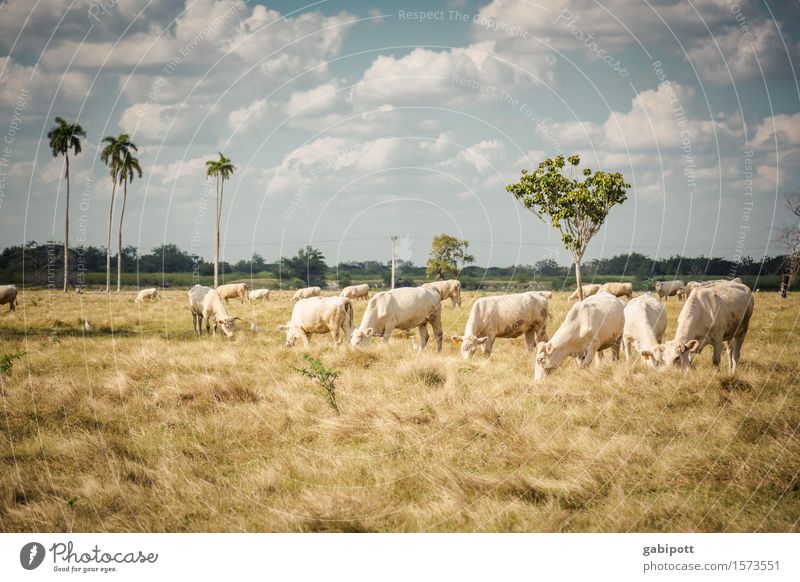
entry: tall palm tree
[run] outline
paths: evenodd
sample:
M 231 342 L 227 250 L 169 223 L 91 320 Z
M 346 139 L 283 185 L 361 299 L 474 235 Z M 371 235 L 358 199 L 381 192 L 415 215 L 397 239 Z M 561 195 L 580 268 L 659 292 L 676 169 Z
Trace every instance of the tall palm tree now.
M 132 155 L 127 151 L 124 156 L 120 159 L 119 170 L 119 179 L 123 185 L 123 195 L 119 225 L 118 236 L 117 275 L 117 291 L 121 291 L 122 237 L 122 232 L 127 195 L 127 187 L 128 183 L 133 181 L 135 173 L 140 179 L 142 176 L 142 171 L 138 159 Z
M 65 155 L 65 162 L 66 196 L 65 219 L 64 258 L 64 280 L 63 291 L 68 292 L 69 247 L 69 205 L 70 193 L 69 170 L 69 149 L 73 150 L 76 157 L 81 151 L 81 137 L 86 138 L 86 131 L 77 123 L 69 123 L 60 117 L 56 117 L 55 121 L 57 125 L 50 130 L 47 135 L 53 156 Z
M 107 144 L 101 153 L 101 159 L 109 168 L 112 181 L 112 189 L 109 212 L 106 260 L 106 293 L 110 292 L 111 272 L 111 244 L 113 213 L 116 189 L 120 176 L 120 171 L 121 159 L 127 156 L 130 150 L 138 151 L 137 147 L 131 142 L 128 134 L 121 134 L 116 137 L 110 136 L 105 137 L 101 143 Z
M 213 176 L 216 177 L 216 216 L 215 233 L 214 256 L 214 287 L 218 286 L 219 257 L 220 237 L 220 228 L 223 198 L 224 181 L 230 178 L 231 174 L 235 171 L 235 167 L 232 165 L 231 160 L 227 158 L 220 151 L 218 160 L 210 160 L 206 162 L 206 173 L 207 177 Z

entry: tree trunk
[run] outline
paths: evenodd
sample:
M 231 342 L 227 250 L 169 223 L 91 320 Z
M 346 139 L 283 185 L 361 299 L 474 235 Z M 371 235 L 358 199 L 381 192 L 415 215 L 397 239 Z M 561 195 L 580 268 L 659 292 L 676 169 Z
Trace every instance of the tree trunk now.
M 121 292 L 121 266 L 122 258 L 121 254 L 122 246 L 122 232 L 127 193 L 127 179 L 124 179 L 123 190 L 123 198 L 120 217 L 118 235 L 117 273 L 117 292 Z
M 69 170 L 69 162 L 68 151 L 65 155 L 66 167 L 65 171 L 66 185 L 66 197 L 65 220 L 64 256 L 64 275 L 63 292 L 67 293 L 68 289 L 69 256 L 69 247 L 68 243 L 69 237 L 69 209 L 70 193 Z
M 219 175 L 217 176 L 216 201 L 215 241 L 214 250 L 214 288 L 218 287 L 219 283 L 220 236 L 221 206 L 222 208 L 222 186 Z
M 106 293 L 110 293 L 111 273 L 111 250 L 110 250 L 112 239 L 112 230 L 113 214 L 114 200 L 115 202 L 116 179 L 113 179 L 112 194 L 110 204 L 108 224 L 107 249 L 106 256 Z
M 579 300 L 582 301 L 584 298 L 582 286 L 581 269 L 581 263 L 582 255 L 574 254 L 575 266 L 575 271 L 577 287 L 578 292 L 579 296 Z

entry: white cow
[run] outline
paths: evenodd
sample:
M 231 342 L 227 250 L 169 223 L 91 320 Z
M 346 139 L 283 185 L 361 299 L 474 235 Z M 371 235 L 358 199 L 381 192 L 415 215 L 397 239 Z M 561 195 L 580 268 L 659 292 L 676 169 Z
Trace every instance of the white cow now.
M 17 288 L 14 284 L 8 285 L 0 286 L 0 305 L 9 304 L 9 312 L 14 311 L 17 305 Z
M 340 331 L 344 332 L 346 341 L 349 341 L 353 330 L 353 307 L 350 299 L 341 297 L 313 297 L 299 300 L 293 308 L 291 319 L 287 324 L 278 326 L 278 330 L 286 332 L 286 347 L 292 347 L 298 339 L 302 340 L 305 348 L 309 347 L 309 337 L 314 334 L 330 333 L 336 346 L 341 343 Z
M 231 337 L 234 331 L 235 323 L 239 318 L 228 315 L 223 301 L 215 289 L 195 284 L 188 293 L 189 303 L 193 318 L 193 325 L 196 335 L 202 335 L 203 318 L 206 322 L 206 333 L 211 334 L 210 327 L 212 318 L 214 323 L 214 336 L 219 325 L 226 336 Z
M 598 291 L 605 291 L 617 297 L 627 297 L 628 299 L 632 298 L 633 290 L 631 283 L 608 282 L 601 285 Z
M 218 286 L 216 289 L 220 297 L 227 303 L 228 300 L 232 298 L 239 297 L 242 303 L 248 300 L 248 285 L 245 283 L 235 283 L 233 284 L 226 284 Z
M 461 283 L 457 280 L 442 280 L 423 284 L 423 286 L 427 286 L 435 289 L 440 295 L 441 301 L 443 301 L 449 297 L 453 307 L 461 307 Z
M 609 293 L 599 293 L 576 303 L 568 312 L 563 323 L 548 342 L 542 342 L 537 345 L 535 369 L 535 379 L 540 382 L 569 356 L 575 356 L 579 367 L 587 367 L 597 353 L 601 357 L 601 351 L 611 347 L 613 360 L 619 359 L 620 344 L 624 328 L 624 302 Z
M 427 325 L 430 324 L 436 337 L 438 352 L 442 347 L 441 300 L 438 291 L 429 287 L 422 286 L 414 288 L 400 288 L 375 294 L 369 301 L 359 327 L 352 332 L 351 341 L 352 346 L 368 345 L 372 336 L 383 337 L 384 342 L 388 342 L 393 329 L 408 330 L 418 327 L 420 342 L 415 347 L 415 351 L 420 351 L 425 348 L 429 337 Z
M 659 297 L 659 301 L 663 296 L 667 302 L 669 297 L 669 296 L 678 295 L 679 291 L 685 287 L 684 282 L 680 280 L 675 280 L 671 281 L 656 281 L 654 284 L 655 289 Z
M 601 285 L 599 284 L 589 284 L 587 285 L 582 285 L 584 299 L 597 293 L 600 289 Z M 568 298 L 568 300 L 579 300 L 579 291 L 576 289 Z
M 248 296 L 250 301 L 253 302 L 259 300 L 269 301 L 270 289 L 258 289 L 249 292 Z
M 733 279 L 721 279 L 704 281 L 700 282 L 694 281 L 689 282 L 684 289 L 678 292 L 678 298 L 687 299 L 692 289 L 699 287 L 708 287 L 720 284 L 725 284 L 734 283 L 743 284 L 742 280 L 738 277 Z
M 348 298 L 352 300 L 361 299 L 367 300 L 369 297 L 369 284 L 360 284 L 345 287 L 341 292 L 340 295 L 342 297 Z
M 537 341 L 547 342 L 546 324 L 548 313 L 548 299 L 540 292 L 527 292 L 525 293 L 483 297 L 476 300 L 471 309 L 465 328 L 463 336 L 452 336 L 453 341 L 460 345 L 462 357 L 467 360 L 474 354 L 479 345 L 483 345 L 484 355 L 490 356 L 495 338 L 516 338 L 524 333 L 528 351 L 532 350 Z
M 633 356 L 637 356 L 644 350 L 650 350 L 662 342 L 667 326 L 667 316 L 665 307 L 656 299 L 648 294 L 644 294 L 626 303 L 624 311 L 625 320 L 622 344 L 626 359 L 630 360 Z M 653 359 L 644 358 L 646 363 L 653 365 Z
M 135 303 L 140 303 L 146 300 L 153 300 L 157 299 L 158 295 L 157 288 L 147 288 L 139 291 L 135 300 Z
M 307 298 L 320 296 L 321 292 L 321 288 L 317 286 L 312 287 L 308 287 L 297 290 L 292 296 L 291 301 L 296 301 Z
M 674 339 L 641 352 L 644 357 L 653 359 L 656 365 L 688 367 L 693 359 L 707 345 L 713 345 L 712 363 L 718 368 L 720 364 L 723 342 L 727 342 L 729 365 L 731 373 L 735 372 L 754 306 L 754 302 L 751 290 L 743 284 L 731 283 L 723 285 L 715 285 L 695 288 L 681 310 Z

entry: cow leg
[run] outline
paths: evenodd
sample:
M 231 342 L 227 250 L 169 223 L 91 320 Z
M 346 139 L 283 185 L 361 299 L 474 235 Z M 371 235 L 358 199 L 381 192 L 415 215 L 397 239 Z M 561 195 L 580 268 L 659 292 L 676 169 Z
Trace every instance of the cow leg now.
M 591 344 L 587 349 L 583 356 L 577 358 L 578 366 L 582 368 L 586 368 L 592 361 L 596 352 L 596 348 Z
M 740 357 L 741 350 L 744 339 L 744 335 L 738 335 L 728 342 L 730 373 L 735 373 Z
M 443 333 L 441 321 L 441 307 L 437 314 L 436 313 L 431 321 L 431 325 L 437 344 L 437 352 L 441 353 L 442 349 L 442 345 Z
M 625 356 L 628 361 L 631 359 L 633 347 L 632 344 L 632 338 L 629 336 L 625 336 L 623 339 L 622 346 L 623 352 Z
M 543 321 L 540 328 L 537 332 L 537 342 L 545 342 L 549 341 L 547 330 L 546 321 Z
M 310 345 L 310 340 L 309 335 L 305 331 L 301 329 L 300 332 L 300 336 L 303 343 L 305 349 L 308 349 Z
M 339 333 L 341 325 L 340 323 L 339 325 L 331 326 L 331 330 L 330 332 L 333 339 L 334 346 L 338 347 L 341 342 L 340 339 Z
M 619 361 L 621 342 L 621 336 L 611 345 L 611 353 L 612 361 Z
M 596 351 L 595 354 L 594 360 L 595 368 L 600 368 L 602 365 L 605 355 L 603 351 Z M 587 367 L 589 364 L 589 362 L 587 362 Z
M 419 345 L 415 347 L 415 351 L 420 352 L 424 350 L 427 344 L 429 338 L 429 334 L 427 328 L 427 324 L 423 324 L 418 327 L 419 337 Z
M 493 344 L 497 336 L 490 334 L 487 336 L 487 340 L 484 345 L 484 353 L 486 357 L 490 356 L 493 348 Z
M 388 343 L 393 330 L 393 325 L 390 324 L 385 327 L 382 335 L 384 343 Z
M 720 364 L 723 345 L 721 340 L 715 338 L 713 345 L 713 351 L 712 362 L 715 367 L 719 368 Z
M 534 328 L 530 328 L 525 332 L 525 336 L 526 346 L 528 351 L 532 351 L 532 350 L 536 344 L 536 333 Z

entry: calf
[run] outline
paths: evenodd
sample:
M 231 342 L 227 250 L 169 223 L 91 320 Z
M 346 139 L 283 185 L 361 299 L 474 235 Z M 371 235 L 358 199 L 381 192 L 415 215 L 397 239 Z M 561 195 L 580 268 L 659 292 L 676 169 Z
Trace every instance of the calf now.
M 188 293 L 189 303 L 193 318 L 193 327 L 196 335 L 202 335 L 202 329 L 203 319 L 205 319 L 207 334 L 211 334 L 210 327 L 212 318 L 214 322 L 214 336 L 219 325 L 226 336 L 232 337 L 236 322 L 239 318 L 228 315 L 224 303 L 215 289 L 195 284 Z
M 643 350 L 651 350 L 662 342 L 666 330 L 667 320 L 666 310 L 661 303 L 649 294 L 645 294 L 631 300 L 625 307 L 624 312 L 625 319 L 622 344 L 626 359 L 630 360 L 634 356 L 638 357 Z M 643 358 L 648 365 L 654 365 L 652 359 Z
M 516 338 L 524 333 L 527 347 L 530 352 L 538 341 L 547 341 L 546 325 L 548 313 L 548 300 L 541 292 L 528 292 L 519 294 L 485 297 L 477 299 L 473 305 L 462 336 L 452 336 L 453 341 L 460 345 L 461 352 L 463 359 L 469 359 L 482 344 L 485 356 L 490 356 L 495 338 Z
M 624 328 L 624 305 L 622 301 L 608 293 L 600 293 L 578 302 L 569 310 L 563 323 L 548 342 L 542 342 L 537 345 L 535 369 L 535 380 L 539 382 L 560 365 L 566 357 L 572 356 L 576 358 L 579 367 L 585 367 L 589 365 L 596 354 L 600 355 L 603 349 L 611 348 L 613 360 L 618 360 L 621 340 Z
M 353 307 L 350 299 L 341 297 L 313 297 L 300 300 L 295 304 L 290 321 L 284 325 L 278 326 L 278 330 L 286 332 L 286 346 L 291 347 L 296 343 L 297 339 L 301 339 L 305 347 L 309 347 L 309 337 L 314 334 L 330 333 L 336 346 L 341 344 L 340 331 L 344 332 L 345 340 L 349 342 L 353 329 Z

